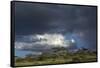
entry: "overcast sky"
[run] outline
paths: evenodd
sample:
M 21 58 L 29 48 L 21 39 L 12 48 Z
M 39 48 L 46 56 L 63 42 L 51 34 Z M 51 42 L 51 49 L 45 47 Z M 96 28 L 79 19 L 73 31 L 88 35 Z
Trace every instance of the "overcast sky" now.
M 25 48 L 32 50 L 30 49 L 37 49 L 39 50 L 48 48 L 47 45 L 58 46 L 64 46 L 68 47 L 70 44 L 69 45 L 68 41 L 72 43 L 74 42 L 78 48 L 83 47 L 89 48 L 92 49 L 96 49 L 96 17 L 96 13 L 97 11 L 95 6 L 92 7 L 88 6 L 84 6 L 66 5 L 61 5 L 49 4 L 31 3 L 16 2 L 15 5 L 15 44 L 16 48 L 22 49 Z

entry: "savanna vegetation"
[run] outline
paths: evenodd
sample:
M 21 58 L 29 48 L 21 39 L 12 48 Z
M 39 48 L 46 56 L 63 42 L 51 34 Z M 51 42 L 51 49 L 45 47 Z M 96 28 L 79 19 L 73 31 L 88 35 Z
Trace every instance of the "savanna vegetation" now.
M 79 51 L 74 52 L 70 52 L 64 48 L 53 48 L 52 50 L 54 51 L 47 53 L 49 52 L 45 52 L 40 55 L 35 56 L 31 54 L 26 55 L 24 58 L 16 56 L 15 57 L 15 66 L 19 66 L 32 65 L 38 65 L 53 64 L 62 64 L 73 63 L 77 63 L 81 62 L 79 63 L 84 62 L 93 62 L 97 61 L 96 51 L 92 51 L 84 48 L 77 50 Z

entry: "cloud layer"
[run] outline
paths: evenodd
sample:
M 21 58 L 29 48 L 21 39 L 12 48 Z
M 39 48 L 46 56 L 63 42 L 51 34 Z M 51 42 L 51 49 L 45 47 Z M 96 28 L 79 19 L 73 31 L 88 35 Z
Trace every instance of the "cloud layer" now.
M 67 5 L 60 5 L 48 4 L 32 3 L 28 3 L 16 2 L 15 7 L 15 41 L 15 47 L 19 49 L 34 50 L 38 49 L 39 50 L 48 49 L 52 47 L 53 46 L 61 46 L 68 47 L 70 46 L 72 42 L 77 42 L 76 44 L 78 47 L 82 47 L 83 46 L 91 49 L 95 49 L 96 51 L 96 40 L 97 16 L 97 7 L 93 6 L 85 6 Z M 71 39 L 68 39 L 68 37 L 70 38 L 72 35 L 72 37 Z M 74 40 L 75 38 L 75 41 Z
M 16 35 L 26 35 L 35 34 L 52 33 L 61 33 L 65 34 L 66 32 L 81 31 L 90 30 L 94 30 L 92 31 L 96 30 L 96 7 L 82 6 L 65 5 L 60 5 L 48 4 L 30 3 L 16 3 L 15 6 L 15 26 L 16 24 L 15 30 Z
M 76 42 L 75 41 L 74 39 L 69 40 L 65 39 L 65 37 L 61 34 L 40 34 L 42 35 L 38 34 L 37 35 L 25 36 L 21 38 L 19 38 L 23 40 L 23 42 L 20 42 L 16 41 L 15 44 L 15 48 L 18 49 L 30 49 L 30 50 L 34 49 L 32 50 L 37 49 L 37 50 L 40 49 L 49 49 L 53 47 L 68 47 L 73 45 L 71 44 Z

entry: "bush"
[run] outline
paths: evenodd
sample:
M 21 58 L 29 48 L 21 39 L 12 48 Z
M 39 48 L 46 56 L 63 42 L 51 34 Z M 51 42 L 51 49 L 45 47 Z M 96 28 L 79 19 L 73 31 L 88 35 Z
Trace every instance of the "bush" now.
M 16 60 L 14 61 L 18 62 L 22 62 L 23 60 L 23 58 L 16 58 Z
M 73 59 L 72 57 L 72 62 L 80 62 L 80 59 L 76 57 L 74 57 Z

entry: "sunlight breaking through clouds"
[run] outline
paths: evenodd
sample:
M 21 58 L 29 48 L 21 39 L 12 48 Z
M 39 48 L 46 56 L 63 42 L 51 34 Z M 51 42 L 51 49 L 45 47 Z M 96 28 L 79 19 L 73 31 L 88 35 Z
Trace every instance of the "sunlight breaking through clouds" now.
M 28 48 L 26 49 L 38 48 L 36 49 L 40 48 L 44 48 L 57 47 L 68 47 L 72 45 L 70 44 L 76 41 L 72 39 L 73 40 L 69 40 L 65 39 L 65 37 L 61 34 L 35 34 L 37 35 L 25 36 L 21 39 L 24 39 L 30 41 L 32 42 L 23 42 L 25 41 L 21 42 L 16 41 L 15 44 L 15 48 L 17 49 L 21 49 Z M 27 39 L 25 39 L 25 38 L 26 38 Z

